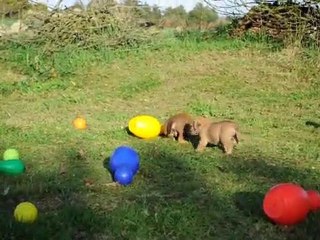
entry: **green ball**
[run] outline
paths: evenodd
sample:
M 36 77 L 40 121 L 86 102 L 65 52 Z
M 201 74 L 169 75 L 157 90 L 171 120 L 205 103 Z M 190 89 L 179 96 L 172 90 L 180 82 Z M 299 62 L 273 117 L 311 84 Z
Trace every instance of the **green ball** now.
M 3 156 L 3 160 L 11 160 L 18 159 L 20 158 L 19 153 L 16 149 L 8 149 L 4 152 Z

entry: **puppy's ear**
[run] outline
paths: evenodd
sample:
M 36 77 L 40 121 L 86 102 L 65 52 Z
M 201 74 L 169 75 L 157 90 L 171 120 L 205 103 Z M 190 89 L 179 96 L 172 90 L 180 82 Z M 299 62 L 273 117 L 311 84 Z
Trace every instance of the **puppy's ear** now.
M 193 129 L 197 129 L 201 126 L 200 122 L 199 122 L 196 120 L 194 120 L 192 124 Z
M 196 121 L 194 120 L 193 119 L 191 126 L 194 130 L 196 126 Z

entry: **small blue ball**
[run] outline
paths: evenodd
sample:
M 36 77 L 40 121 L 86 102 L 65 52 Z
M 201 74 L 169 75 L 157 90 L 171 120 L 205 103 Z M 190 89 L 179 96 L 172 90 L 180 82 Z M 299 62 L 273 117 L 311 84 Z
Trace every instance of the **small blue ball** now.
M 115 171 L 114 177 L 114 180 L 120 184 L 125 186 L 131 184 L 133 181 L 134 175 L 132 171 L 128 168 L 124 166 L 120 167 Z
M 140 162 L 139 155 L 133 148 L 126 146 L 121 146 L 117 148 L 116 148 L 112 154 L 110 158 L 109 165 L 111 172 L 114 173 L 119 167 L 124 166 L 132 170 L 133 175 L 135 175 L 139 169 L 140 165 Z

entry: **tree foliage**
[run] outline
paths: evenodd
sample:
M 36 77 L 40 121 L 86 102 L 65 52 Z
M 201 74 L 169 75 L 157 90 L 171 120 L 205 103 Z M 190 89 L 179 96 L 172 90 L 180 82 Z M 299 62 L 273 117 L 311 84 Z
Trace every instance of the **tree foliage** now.
M 162 24 L 160 24 L 164 27 L 176 27 L 180 26 L 181 27 L 185 27 L 187 24 L 187 20 L 188 14 L 185 9 L 182 5 L 179 6 L 174 8 L 170 7 L 166 8 L 163 15 L 162 20 Z
M 199 26 L 207 25 L 207 24 L 215 22 L 218 18 L 218 15 L 216 11 L 207 6 L 205 6 L 201 3 L 198 3 L 194 8 L 194 9 L 190 11 L 188 15 L 188 19 L 191 24 L 195 24 Z
M 123 3 L 124 5 L 131 6 L 136 6 L 141 5 L 140 1 L 138 0 L 124 0 Z
M 202 3 L 198 3 L 190 12 L 187 12 L 183 6 L 179 6 L 175 8 L 170 7 L 165 10 L 163 18 L 166 20 L 167 24 L 173 27 L 180 26 L 184 27 L 185 26 L 193 27 L 206 28 L 212 23 L 216 21 L 218 19 L 218 15 L 216 11 L 207 6 L 203 5 Z M 169 22 L 170 24 L 167 23 Z
M 108 6 L 113 6 L 117 4 L 118 3 L 114 0 L 91 0 L 87 6 L 88 9 L 92 8 L 96 8 Z
M 177 18 L 186 20 L 188 15 L 188 14 L 185 9 L 184 6 L 180 5 L 180 6 L 174 8 L 170 7 L 167 8 L 164 13 L 164 17 L 171 18 Z
M 149 4 L 145 4 L 141 6 L 141 10 L 140 13 L 141 17 L 147 21 L 151 22 L 155 24 L 158 24 L 162 16 L 161 11 L 159 7 L 155 5 L 153 6 L 147 5 Z

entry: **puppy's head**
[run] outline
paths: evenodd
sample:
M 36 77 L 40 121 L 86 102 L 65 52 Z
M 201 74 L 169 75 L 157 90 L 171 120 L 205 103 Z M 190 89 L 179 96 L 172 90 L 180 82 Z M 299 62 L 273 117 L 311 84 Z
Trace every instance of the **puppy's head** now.
M 193 121 L 189 131 L 191 135 L 199 135 L 201 128 L 202 124 L 201 121 L 198 120 L 200 119 L 197 119 L 193 120 Z
M 203 117 L 198 117 L 194 119 L 190 128 L 190 134 L 193 135 L 199 135 L 201 130 L 203 127 L 205 125 L 210 122 L 209 121 L 207 118 Z

